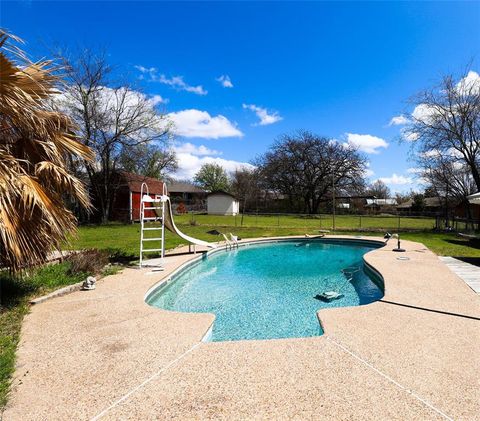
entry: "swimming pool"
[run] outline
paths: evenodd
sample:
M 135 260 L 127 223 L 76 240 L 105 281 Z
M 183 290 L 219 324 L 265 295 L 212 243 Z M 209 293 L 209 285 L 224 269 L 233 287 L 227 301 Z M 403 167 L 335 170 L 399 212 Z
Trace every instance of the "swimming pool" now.
M 324 334 L 316 314 L 319 309 L 326 308 L 365 305 L 383 297 L 382 282 L 364 267 L 363 254 L 381 245 L 372 242 L 325 240 L 290 240 L 285 241 L 254 243 L 241 246 L 237 249 L 215 252 L 192 264 L 172 277 L 171 281 L 148 296 L 147 301 L 150 305 L 168 310 L 190 312 L 214 313 L 216 317 L 209 339 L 215 341 L 317 336 Z M 326 291 L 333 291 L 343 294 L 342 298 L 328 302 L 319 301 L 315 296 Z

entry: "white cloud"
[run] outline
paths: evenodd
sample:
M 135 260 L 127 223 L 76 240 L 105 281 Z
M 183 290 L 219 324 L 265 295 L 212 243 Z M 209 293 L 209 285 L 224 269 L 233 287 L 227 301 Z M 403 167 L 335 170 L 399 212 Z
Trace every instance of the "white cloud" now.
M 216 82 L 217 81 L 225 88 L 233 88 L 234 85 L 233 84 L 231 81 L 230 77 L 227 75 L 221 75 L 220 77 L 216 78 Z
M 408 168 L 406 172 L 410 174 L 421 174 L 423 170 L 420 168 Z
M 221 115 L 212 116 L 207 112 L 194 109 L 190 109 L 168 114 L 167 117 L 173 122 L 174 126 L 173 131 L 178 135 L 186 137 L 196 137 L 210 139 L 215 139 L 229 137 L 242 137 L 243 133 L 237 128 L 236 124 L 231 122 L 225 117 Z
M 419 139 L 420 136 L 418 132 L 413 131 L 407 128 L 402 128 L 400 131 L 401 137 L 405 140 L 409 142 L 413 142 Z
M 192 93 L 199 95 L 207 95 L 208 91 L 205 90 L 202 85 L 193 86 L 188 84 L 184 81 L 183 76 L 174 76 L 169 78 L 164 74 L 158 74 L 158 70 L 154 67 L 148 68 L 140 65 L 136 65 L 135 68 L 141 72 L 140 79 L 145 79 L 143 78 L 148 77 L 148 81 L 153 82 L 157 82 L 168 85 L 175 89 Z
M 403 185 L 410 184 L 414 181 L 411 177 L 407 177 L 393 173 L 391 177 L 382 177 L 378 179 L 388 185 Z
M 153 105 L 162 104 L 167 104 L 169 101 L 169 99 L 164 98 L 160 95 L 153 95 L 151 98 Z
M 400 116 L 394 116 L 390 121 L 388 125 L 388 126 L 403 125 L 407 124 L 409 122 L 408 118 L 403 115 L 398 115 Z
M 254 112 L 260 120 L 259 125 L 269 125 L 277 122 L 283 120 L 283 116 L 282 118 L 277 111 L 273 112 L 269 114 L 267 109 L 257 106 L 253 104 L 242 104 L 243 109 L 248 109 Z
M 184 153 L 198 156 L 213 155 L 221 155 L 222 153 L 216 150 L 209 149 L 209 148 L 203 145 L 197 146 L 191 143 L 187 142 L 186 143 L 176 144 L 174 147 L 174 149 L 177 154 Z
M 376 154 L 380 153 L 380 148 L 388 148 L 388 143 L 384 140 L 375 136 L 366 134 L 364 135 L 360 134 L 346 133 L 347 141 L 343 146 L 351 146 L 357 148 L 362 151 L 366 153 L 372 154 Z
M 201 85 L 195 86 L 188 85 L 183 79 L 183 76 L 175 76 L 168 78 L 162 74 L 157 79 L 160 83 L 168 85 L 176 89 L 197 94 L 198 95 L 207 95 L 208 91 L 204 90 L 204 89 Z
M 458 82 L 456 86 L 457 90 L 460 94 L 469 94 L 467 93 L 478 94 L 480 91 L 480 76 L 477 72 L 473 71 L 469 71 L 466 77 L 465 77 Z
M 412 113 L 412 115 L 415 120 L 422 121 L 426 123 L 431 122 L 433 118 L 437 113 L 437 110 L 433 107 L 427 104 L 418 104 L 414 109 Z
M 181 179 L 192 179 L 199 170 L 203 164 L 210 163 L 215 163 L 225 168 L 228 172 L 232 172 L 240 168 L 249 168 L 253 170 L 254 166 L 248 163 L 225 159 L 217 157 L 205 156 L 200 157 L 190 153 L 177 153 L 179 168 L 175 175 L 176 178 Z

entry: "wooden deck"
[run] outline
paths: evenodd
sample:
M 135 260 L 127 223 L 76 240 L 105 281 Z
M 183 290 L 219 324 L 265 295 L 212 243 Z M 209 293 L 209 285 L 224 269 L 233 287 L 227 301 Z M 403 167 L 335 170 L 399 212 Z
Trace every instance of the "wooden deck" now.
M 453 272 L 458 276 L 477 293 L 480 294 L 480 267 L 463 261 L 452 257 L 447 256 L 445 257 L 439 257 L 449 268 Z

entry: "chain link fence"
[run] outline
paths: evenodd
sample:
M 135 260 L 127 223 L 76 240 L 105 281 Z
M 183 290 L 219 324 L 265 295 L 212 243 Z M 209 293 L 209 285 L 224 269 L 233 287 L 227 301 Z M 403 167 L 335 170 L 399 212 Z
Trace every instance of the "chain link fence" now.
M 272 213 L 249 213 L 234 215 L 212 215 L 191 212 L 191 213 L 175 216 L 176 222 L 181 225 L 193 225 L 219 227 L 272 228 L 302 228 L 308 231 L 314 230 L 361 231 L 419 231 L 439 229 L 439 221 L 437 217 L 433 216 L 374 215 L 343 215 L 323 214 L 312 215 L 302 214 Z

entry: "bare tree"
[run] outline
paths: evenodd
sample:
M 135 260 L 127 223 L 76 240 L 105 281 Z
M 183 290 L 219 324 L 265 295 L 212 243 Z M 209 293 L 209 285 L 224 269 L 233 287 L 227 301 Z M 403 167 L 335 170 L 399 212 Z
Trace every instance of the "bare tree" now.
M 242 209 L 242 219 L 248 203 L 256 199 L 259 194 L 259 177 L 258 170 L 242 167 L 243 168 L 238 168 L 231 174 L 231 188 L 233 193 L 241 203 Z
M 456 166 L 462 167 L 470 173 L 477 190 L 480 190 L 480 77 L 475 72 L 470 72 L 457 81 L 451 75 L 443 78 L 439 85 L 416 96 L 412 102 L 415 107 L 413 112 L 408 117 L 408 122 L 403 133 L 405 138 L 411 141 L 416 155 L 427 173 L 446 170 L 445 163 L 452 168 Z M 434 164 L 440 164 L 436 170 L 432 168 L 431 158 Z M 446 160 L 437 160 L 434 156 L 442 156 Z
M 381 180 L 376 180 L 376 181 L 369 185 L 366 191 L 366 193 L 380 199 L 386 199 L 390 197 L 391 193 L 391 192 L 387 185 Z
M 174 150 L 163 147 L 160 147 L 156 144 L 143 144 L 122 149 L 119 161 L 120 166 L 126 171 L 145 176 L 161 179 L 169 178 L 178 168 L 178 162 Z
M 57 97 L 55 102 L 58 107 L 66 112 L 76 123 L 80 129 L 77 134 L 81 142 L 95 151 L 96 159 L 94 163 L 84 162 L 84 168 L 87 174 L 92 191 L 104 222 L 108 220 L 116 189 L 116 173 L 122 153 L 141 144 L 165 144 L 168 140 L 170 126 L 163 115 L 157 110 L 155 100 L 126 84 L 122 83 L 115 84 L 111 79 L 111 68 L 103 55 L 88 50 L 84 50 L 73 59 L 63 58 L 68 86 L 67 90 Z
M 321 201 L 327 195 L 333 193 L 333 185 L 336 193 L 345 193 L 362 190 L 364 186 L 364 174 L 366 170 L 366 159 L 355 149 L 351 147 L 346 147 L 340 143 L 324 137 L 318 136 L 306 131 L 300 131 L 293 135 L 286 134 L 279 137 L 270 149 L 257 160 L 256 164 L 265 180 L 267 187 L 281 192 L 289 197 L 292 205 L 295 200 L 302 200 L 307 213 L 317 213 Z

